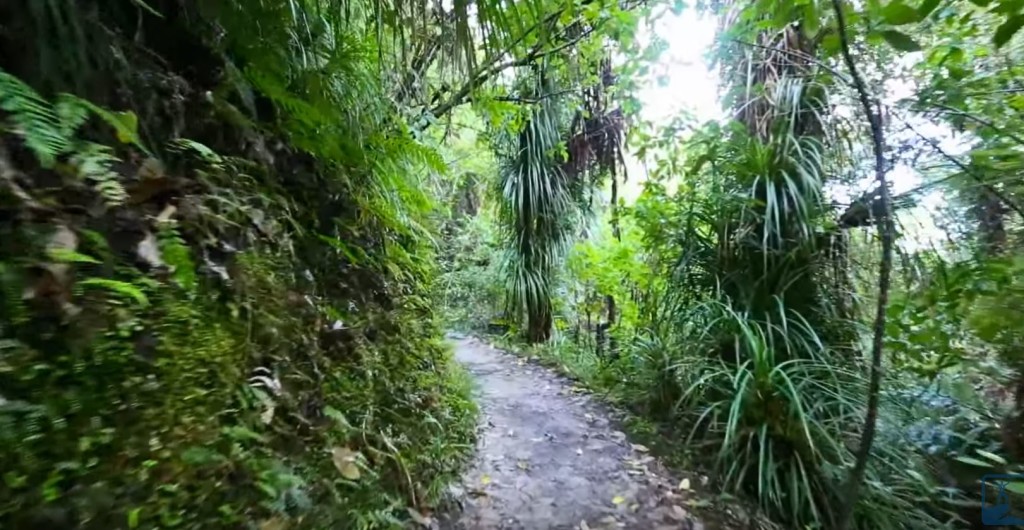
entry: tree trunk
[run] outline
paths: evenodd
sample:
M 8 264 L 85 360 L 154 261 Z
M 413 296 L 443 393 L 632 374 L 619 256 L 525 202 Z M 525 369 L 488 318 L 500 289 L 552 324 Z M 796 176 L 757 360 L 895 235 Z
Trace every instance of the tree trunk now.
M 552 327 L 552 313 L 550 301 L 544 300 L 536 312 L 531 312 L 528 316 L 528 322 L 527 339 L 529 343 L 533 344 L 545 342 L 550 339 Z
M 1004 218 L 1008 210 L 997 195 L 983 188 L 978 190 L 974 212 L 978 219 L 978 227 L 979 237 L 984 253 L 988 256 L 995 256 L 1001 254 L 1005 248 L 1007 237 Z

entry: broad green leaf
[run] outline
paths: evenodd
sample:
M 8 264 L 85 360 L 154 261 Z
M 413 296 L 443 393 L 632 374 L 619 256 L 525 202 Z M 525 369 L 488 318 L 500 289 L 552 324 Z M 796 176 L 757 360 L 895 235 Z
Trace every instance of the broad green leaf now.
M 149 301 L 143 291 L 131 283 L 115 280 L 103 278 L 89 278 L 78 282 L 78 285 L 85 287 L 95 287 L 104 289 L 124 296 L 132 299 L 141 306 L 148 306 Z
M 102 262 L 90 256 L 65 248 L 53 248 L 46 250 L 49 257 L 55 261 L 65 263 L 81 263 L 98 264 Z
M 1000 456 L 987 451 L 982 450 L 978 449 L 980 450 L 976 450 L 976 453 L 983 457 L 987 459 L 995 462 L 999 464 L 1006 465 L 1007 461 Z
M 963 463 L 979 467 L 989 468 L 993 467 L 991 463 L 980 460 L 975 458 L 964 456 L 959 456 L 954 459 Z
M 918 8 L 918 12 L 921 18 L 924 19 L 934 11 L 940 4 L 942 0 L 924 0 Z
M 1024 495 L 1024 482 L 1009 482 L 1005 484 L 1005 489 L 1009 491 L 1017 494 Z
M 822 42 L 822 46 L 823 50 L 831 54 L 839 52 L 841 43 L 839 38 L 837 34 L 833 33 L 829 33 L 823 37 Z
M 1024 15 L 1014 15 L 1008 19 L 996 29 L 993 39 L 994 44 L 996 48 L 1000 48 L 1010 40 L 1024 24 Z
M 909 52 L 920 51 L 922 48 L 914 39 L 904 33 L 893 30 L 885 30 L 880 33 L 887 43 L 895 49 L 901 51 Z
M 914 23 L 920 21 L 922 17 L 921 13 L 916 9 L 899 1 L 895 1 L 885 6 L 882 10 L 881 16 L 885 22 L 892 25 L 902 25 Z

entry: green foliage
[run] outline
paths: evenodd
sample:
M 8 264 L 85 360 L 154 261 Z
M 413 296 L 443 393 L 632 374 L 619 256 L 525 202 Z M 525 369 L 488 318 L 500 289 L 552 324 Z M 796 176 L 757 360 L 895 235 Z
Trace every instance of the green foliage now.
M 527 336 L 531 342 L 542 342 L 550 337 L 552 326 L 552 278 L 567 248 L 577 209 L 570 176 L 562 168 L 563 157 L 556 154 L 561 142 L 561 127 L 559 111 L 551 97 L 537 105 L 519 133 L 510 142 L 500 170 L 496 194 L 499 198 L 499 217 L 508 242 L 506 300 L 508 313 L 516 319 L 525 314 L 527 321 Z
M 429 301 L 437 274 L 432 247 L 434 202 L 423 183 L 445 169 L 434 150 L 411 137 L 381 75 L 380 40 L 368 37 L 358 22 L 308 3 L 169 3 L 128 4 L 132 29 L 124 27 L 123 9 L 91 2 L 58 12 L 109 41 L 109 47 L 92 48 L 100 65 L 125 62 L 101 82 L 84 72 L 76 84 L 19 62 L 0 76 L 4 178 L 0 183 L 0 437 L 5 486 L 0 487 L 0 526 L 7 528 L 400 528 L 410 509 L 435 509 L 471 447 L 476 417 L 466 377 L 453 364 Z M 102 105 L 62 93 L 53 104 L 17 76 L 48 87 L 94 95 Z M 180 40 L 187 57 L 160 47 L 141 48 L 169 35 Z M 45 28 L 34 11 L 17 14 L 20 28 Z
M 84 123 L 87 117 L 86 109 L 78 104 L 77 100 L 65 97 L 55 107 L 19 79 L 0 69 L 0 107 L 9 114 L 13 131 L 24 137 L 26 145 L 32 149 L 44 167 L 52 167 L 58 157 L 71 149 L 70 140 L 76 129 Z
M 499 303 L 503 292 L 501 271 L 502 263 L 499 258 L 501 251 L 497 235 L 492 228 L 492 220 L 485 215 L 467 219 L 456 228 L 456 232 L 447 242 L 440 255 L 451 257 L 442 261 L 442 271 L 438 284 L 440 303 L 448 327 L 466 331 L 484 331 L 488 324 L 501 318 L 503 313 Z
M 128 197 L 118 175 L 112 168 L 121 161 L 108 146 L 75 139 L 76 130 L 85 123 L 91 111 L 116 128 L 118 138 L 140 145 L 132 123 L 127 124 L 112 113 L 73 96 L 64 94 L 59 97 L 56 104 L 51 105 L 30 87 L 4 71 L 0 70 L 0 108 L 10 113 L 11 126 L 9 130 L 23 138 L 26 146 L 32 150 L 43 168 L 52 168 L 60 157 L 68 156 L 68 161 L 79 176 L 92 182 L 94 189 L 109 207 L 120 206 Z

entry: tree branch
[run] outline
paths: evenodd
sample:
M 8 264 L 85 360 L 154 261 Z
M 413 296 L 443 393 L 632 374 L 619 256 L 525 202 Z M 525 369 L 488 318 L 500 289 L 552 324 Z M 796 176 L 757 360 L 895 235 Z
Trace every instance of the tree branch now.
M 534 104 L 549 98 L 561 96 L 574 92 L 574 89 L 567 89 L 549 93 L 548 93 L 535 97 L 525 97 L 503 96 L 493 98 L 497 101 L 511 102 L 523 104 Z
M 895 228 L 893 224 L 891 198 L 886 179 L 884 152 L 885 147 L 882 126 L 880 104 L 871 98 L 851 53 L 842 0 L 832 0 L 843 57 L 855 87 L 859 101 L 868 118 L 874 154 L 875 176 L 879 186 L 882 215 L 877 227 L 882 246 L 882 256 L 879 268 L 877 308 L 874 320 L 867 408 L 860 444 L 856 453 L 854 466 L 846 481 L 846 501 L 840 512 L 836 527 L 840 530 L 849 528 L 859 494 L 859 487 L 864 478 L 876 431 L 882 373 L 882 355 L 888 299 L 891 280 Z
M 959 116 L 989 128 L 999 134 L 1010 138 L 1020 145 L 1024 145 L 1024 139 L 1012 133 L 1008 132 L 991 122 L 962 110 L 946 105 L 938 103 L 923 103 L 935 108 L 942 113 Z
M 1016 213 L 1024 220 L 1024 208 L 1014 202 L 1003 193 L 974 172 L 970 167 L 942 149 L 938 142 L 920 132 L 915 128 L 904 118 L 898 117 L 907 129 L 914 133 L 928 144 L 932 149 L 973 179 L 985 188 Z
M 853 86 L 851 80 L 841 72 L 829 65 L 807 53 L 800 50 L 793 50 L 759 44 L 736 39 L 731 39 L 732 42 L 746 46 L 784 54 L 805 61 L 821 68 L 834 75 L 847 85 Z
M 430 113 L 436 118 L 452 111 L 452 109 L 464 102 L 474 90 L 491 78 L 511 68 L 520 67 L 545 57 L 574 46 L 594 32 L 597 28 L 590 29 L 568 42 L 563 43 L 548 50 L 541 52 L 540 44 L 523 57 L 494 64 L 474 76 L 470 76 L 470 81 L 464 85 L 453 96 L 442 103 L 430 109 Z

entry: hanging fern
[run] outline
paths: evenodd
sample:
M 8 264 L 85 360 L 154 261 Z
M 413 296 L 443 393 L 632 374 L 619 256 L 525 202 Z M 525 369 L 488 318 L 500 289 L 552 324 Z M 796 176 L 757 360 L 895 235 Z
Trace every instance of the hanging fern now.
M 119 175 L 111 169 L 113 164 L 120 161 L 109 147 L 93 143 L 83 143 L 71 157 L 71 162 L 81 176 L 93 183 L 93 187 L 102 197 L 106 205 L 111 207 L 123 204 L 127 199 L 127 194 L 123 186 L 119 181 Z
M 85 121 L 86 112 L 69 100 L 63 100 L 56 108 L 30 87 L 17 78 L 0 70 L 0 108 L 9 113 L 9 124 L 4 127 L 23 138 L 27 147 L 33 151 L 42 166 L 48 168 L 53 167 L 57 158 L 71 149 L 73 131 Z
M 75 136 L 76 132 L 92 113 L 114 128 L 117 137 L 120 141 L 134 145 L 144 152 L 149 153 L 139 139 L 137 132 L 137 118 L 133 112 L 112 112 L 70 94 L 60 94 L 55 105 L 49 102 L 29 86 L 17 78 L 0 70 L 0 108 L 9 113 L 11 126 L 4 127 L 23 138 L 27 147 L 32 150 L 41 165 L 46 168 L 52 168 L 59 157 L 70 154 L 70 162 L 80 176 L 91 182 L 106 204 L 111 207 L 123 204 L 128 197 L 117 173 L 112 170 L 113 165 L 121 161 L 113 153 L 113 148 L 99 144 L 77 140 Z

